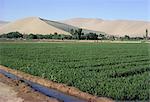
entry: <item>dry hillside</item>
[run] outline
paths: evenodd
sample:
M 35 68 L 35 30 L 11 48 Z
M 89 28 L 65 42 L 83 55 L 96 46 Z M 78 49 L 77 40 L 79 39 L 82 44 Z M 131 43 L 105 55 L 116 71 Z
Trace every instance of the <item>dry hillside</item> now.
M 142 21 L 125 20 L 106 20 L 98 19 L 82 18 L 73 18 L 75 19 L 71 19 L 62 21 L 61 22 L 75 26 L 87 29 L 98 31 L 102 31 L 112 35 L 124 36 L 125 35 L 134 36 L 132 37 L 136 36 L 140 36 L 143 37 L 145 35 L 145 31 L 147 28 L 150 32 L 150 22 Z
M 34 34 L 54 34 L 56 31 L 59 35 L 60 34 L 70 35 L 71 28 L 72 29 L 76 30 L 80 28 L 66 24 L 55 21 L 43 19 L 44 18 L 34 17 L 29 17 L 27 18 L 26 18 L 12 22 L 0 27 L 0 34 L 2 34 L 16 31 L 27 34 L 33 33 Z M 86 33 L 92 32 L 97 33 L 103 33 L 105 32 L 95 31 L 90 30 L 86 29 L 83 29 L 83 32 Z
M 22 33 L 29 34 L 31 33 L 36 34 L 51 34 L 49 33 L 54 34 L 56 32 L 60 34 L 70 34 L 67 32 L 62 30 L 48 24 L 41 20 L 40 18 L 36 17 L 31 17 L 27 18 L 15 21 L 16 22 L 12 22 L 0 27 L 0 34 L 11 32 L 16 31 L 18 31 Z
M 83 28 L 83 32 L 86 33 L 93 32 L 99 34 L 105 34 L 121 36 L 128 35 L 133 37 L 137 37 L 138 36 L 142 37 L 145 35 L 145 31 L 147 28 L 150 32 L 150 22 L 142 21 L 124 20 L 105 20 L 99 19 L 81 18 L 77 18 L 61 21 L 60 22 L 48 20 L 37 17 L 30 17 L 26 18 L 12 22 L 6 24 L 6 22 L 0 22 L 0 34 L 2 34 L 10 32 L 18 31 L 22 33 L 29 34 L 31 33 L 36 34 L 53 34 L 56 32 L 59 34 L 64 34 L 69 35 L 70 30 L 73 29 Z

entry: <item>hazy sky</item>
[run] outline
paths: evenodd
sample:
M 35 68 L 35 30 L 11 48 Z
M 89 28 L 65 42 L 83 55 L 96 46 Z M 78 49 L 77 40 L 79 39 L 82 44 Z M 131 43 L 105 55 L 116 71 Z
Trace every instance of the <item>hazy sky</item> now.
M 138 20 L 150 20 L 150 0 L 0 0 L 0 20 L 5 20 L 10 21 L 31 16 L 36 16 L 48 19 L 55 20 L 61 20 L 71 18 L 81 17 L 84 18 L 93 18 L 112 19 L 119 19 Z

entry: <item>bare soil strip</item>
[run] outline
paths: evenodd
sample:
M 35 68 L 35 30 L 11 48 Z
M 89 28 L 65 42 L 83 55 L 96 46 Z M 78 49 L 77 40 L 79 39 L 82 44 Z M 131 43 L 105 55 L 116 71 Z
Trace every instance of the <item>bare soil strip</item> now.
M 22 43 L 150 43 L 150 41 L 139 41 L 141 40 L 137 41 L 118 41 L 104 40 L 61 40 L 57 39 L 59 40 L 55 39 L 34 39 L 30 40 L 20 39 L 21 40 L 17 39 L 19 40 L 13 39 L 0 39 L 0 43 L 11 43 L 9 42 L 14 43 L 19 43 L 17 42 Z
M 2 74 L 0 74 L 0 102 L 62 102 L 57 100 L 58 99 L 51 98 L 40 93 L 34 90 L 29 86 L 23 82 L 19 81 L 20 80 L 15 80 L 8 78 Z
M 10 68 L 0 65 L 0 69 L 12 74 L 13 74 L 19 77 L 20 78 L 31 81 L 38 84 L 42 85 L 46 87 L 54 89 L 64 93 L 70 95 L 86 100 L 89 102 L 113 102 L 113 100 L 103 97 L 100 97 L 94 96 L 90 94 L 83 92 L 78 89 L 73 87 L 67 86 L 64 84 L 54 82 L 49 80 L 43 79 L 39 77 L 30 75 L 31 74 L 27 74 L 20 71 L 14 70 Z

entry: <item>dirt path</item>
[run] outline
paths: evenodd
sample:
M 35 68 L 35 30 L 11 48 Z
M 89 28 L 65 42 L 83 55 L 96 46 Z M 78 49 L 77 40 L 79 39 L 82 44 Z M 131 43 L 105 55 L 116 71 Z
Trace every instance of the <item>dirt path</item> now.
M 15 92 L 13 88 L 5 84 L 0 82 L 0 102 L 23 102 L 23 99 L 19 97 L 17 97 L 17 92 Z
M 31 87 L 24 83 L 20 81 L 10 79 L 1 74 L 0 75 L 0 102 L 61 102 L 56 99 L 52 98 L 50 98 L 32 89 Z

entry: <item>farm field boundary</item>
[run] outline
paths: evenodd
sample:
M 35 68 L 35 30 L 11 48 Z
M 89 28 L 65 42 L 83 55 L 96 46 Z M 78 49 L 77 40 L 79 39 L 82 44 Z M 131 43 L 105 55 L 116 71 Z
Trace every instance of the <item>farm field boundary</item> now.
M 15 43 L 19 42 L 19 43 L 23 42 L 21 43 L 34 43 L 32 42 L 38 43 L 36 42 L 43 43 L 68 43 L 66 42 L 71 43 L 81 43 L 79 42 L 84 43 L 150 43 L 150 41 L 117 41 L 103 40 L 59 40 L 45 39 L 39 39 L 25 40 L 17 39 L 19 40 L 13 39 L 0 39 L 0 43 L 7 43 L 8 42 Z
M 6 67 L 2 65 L 0 65 L 0 70 L 2 70 L 12 74 L 22 79 L 28 80 L 34 83 L 36 83 L 44 86 L 50 88 L 55 89 L 66 94 L 73 96 L 78 97 L 82 99 L 87 100 L 89 102 L 113 102 L 113 100 L 109 99 L 110 98 L 100 97 L 94 96 L 90 94 L 83 92 L 76 88 L 68 86 L 64 84 L 54 82 L 49 80 L 43 79 L 39 77 L 30 75 L 20 71 L 11 69 L 11 68 Z

